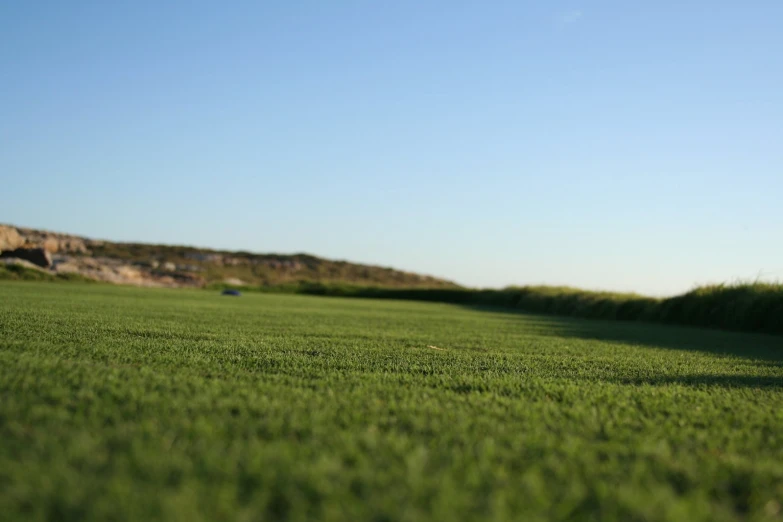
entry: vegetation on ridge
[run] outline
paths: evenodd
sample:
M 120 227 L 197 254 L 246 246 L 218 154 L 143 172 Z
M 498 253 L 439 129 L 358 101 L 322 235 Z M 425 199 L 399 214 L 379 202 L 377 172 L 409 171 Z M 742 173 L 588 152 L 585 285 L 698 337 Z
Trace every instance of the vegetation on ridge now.
M 243 251 L 230 251 L 196 247 L 156 244 L 115 242 L 0 224 L 0 249 L 13 250 L 18 247 L 44 249 L 55 259 L 50 271 L 57 272 L 62 269 L 98 279 L 123 284 L 145 284 L 169 286 L 200 286 L 223 283 L 266 286 L 312 282 L 331 284 L 336 283 L 390 287 L 457 288 L 455 283 L 439 278 L 378 266 L 322 258 L 307 254 L 262 254 Z

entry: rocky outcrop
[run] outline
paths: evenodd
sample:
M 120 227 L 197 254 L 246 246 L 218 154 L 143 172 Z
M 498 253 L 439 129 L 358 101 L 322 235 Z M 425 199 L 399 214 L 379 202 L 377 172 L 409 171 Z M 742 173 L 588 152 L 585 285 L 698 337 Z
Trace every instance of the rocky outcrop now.
M 52 266 L 52 259 L 49 253 L 44 248 L 18 248 L 0 253 L 0 258 L 16 258 L 24 260 L 43 268 L 48 268 Z
M 0 264 L 9 265 L 13 265 L 20 266 L 25 268 L 37 270 L 42 272 L 49 273 L 47 270 L 34 264 L 29 261 L 23 259 L 12 257 L 8 257 L 6 258 L 0 258 Z
M 32 247 L 41 247 L 51 254 L 57 253 L 88 254 L 89 252 L 85 239 L 75 236 L 45 231 L 23 228 L 16 228 L 17 231 L 23 239 L 25 246 Z
M 15 228 L 10 226 L 0 225 L 0 252 L 10 250 L 14 250 L 24 245 L 25 241 Z
M 128 284 L 150 286 L 158 286 L 153 284 L 145 285 L 148 274 L 136 267 L 111 259 L 65 256 L 60 255 L 55 258 L 53 269 L 58 273 L 77 273 L 85 277 L 96 280 L 120 284 Z
M 109 283 L 149 287 L 196 287 L 203 286 L 205 282 L 203 278 L 194 275 L 174 272 L 165 272 L 147 267 L 131 264 L 115 259 L 103 257 L 96 258 L 84 256 L 57 255 L 54 259 L 53 272 L 59 274 L 75 273 L 90 279 Z

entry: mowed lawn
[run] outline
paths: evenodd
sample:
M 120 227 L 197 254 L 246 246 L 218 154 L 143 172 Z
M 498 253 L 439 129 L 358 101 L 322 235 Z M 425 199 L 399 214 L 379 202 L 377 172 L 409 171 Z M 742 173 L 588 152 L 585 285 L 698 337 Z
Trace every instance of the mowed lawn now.
M 0 520 L 331 520 L 335 521 L 584 520 L 779 520 L 783 515 L 783 338 L 649 325 L 554 318 L 440 304 L 253 294 L 233 298 L 206 291 L 139 289 L 100 285 L 0 282 Z

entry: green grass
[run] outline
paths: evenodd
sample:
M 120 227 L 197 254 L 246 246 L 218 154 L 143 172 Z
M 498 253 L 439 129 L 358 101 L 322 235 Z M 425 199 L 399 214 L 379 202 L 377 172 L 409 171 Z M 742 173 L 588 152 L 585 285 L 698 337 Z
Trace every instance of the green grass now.
M 437 302 L 466 305 L 503 307 L 530 313 L 610 320 L 655 322 L 740 331 L 774 334 L 783 334 L 783 283 L 742 282 L 701 286 L 683 294 L 667 298 L 656 298 L 630 293 L 591 291 L 568 287 L 540 286 L 512 287 L 498 290 L 488 289 L 473 289 L 442 285 L 429 286 L 428 279 L 415 279 L 419 276 L 377 268 L 389 276 L 385 280 L 388 286 L 372 286 L 349 283 L 358 280 L 349 272 L 357 266 L 344 263 L 337 263 L 341 268 L 327 277 L 318 276 L 318 280 L 277 279 L 274 284 L 235 287 L 224 282 L 206 283 L 206 290 L 230 288 L 254 292 Z M 37 270 L 16 266 L 0 267 L 0 280 L 60 280 L 86 281 L 85 277 L 75 274 L 48 274 Z M 251 281 L 246 275 L 257 269 L 248 266 L 230 267 L 218 267 L 216 273 L 207 272 L 207 281 L 229 276 Z
M 780 520 L 783 488 L 783 338 L 658 325 L 526 315 L 514 311 L 448 304 L 252 293 L 236 299 L 201 290 L 157 290 L 97 285 L 0 282 L 0 520 L 368 520 L 372 521 L 547 520 L 687 521 Z

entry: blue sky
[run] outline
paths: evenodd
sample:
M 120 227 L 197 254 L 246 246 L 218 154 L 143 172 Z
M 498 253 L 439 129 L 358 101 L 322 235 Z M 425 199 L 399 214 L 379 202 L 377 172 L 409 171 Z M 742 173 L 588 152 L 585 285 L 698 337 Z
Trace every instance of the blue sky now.
M 0 221 L 112 239 L 171 243 L 268 252 L 302 252 L 429 273 L 474 286 L 544 283 L 666 294 L 686 290 L 694 284 L 757 277 L 783 279 L 783 14 L 783 1 L 542 2 L 498 1 L 103 2 L 3 2 L 0 14 Z

